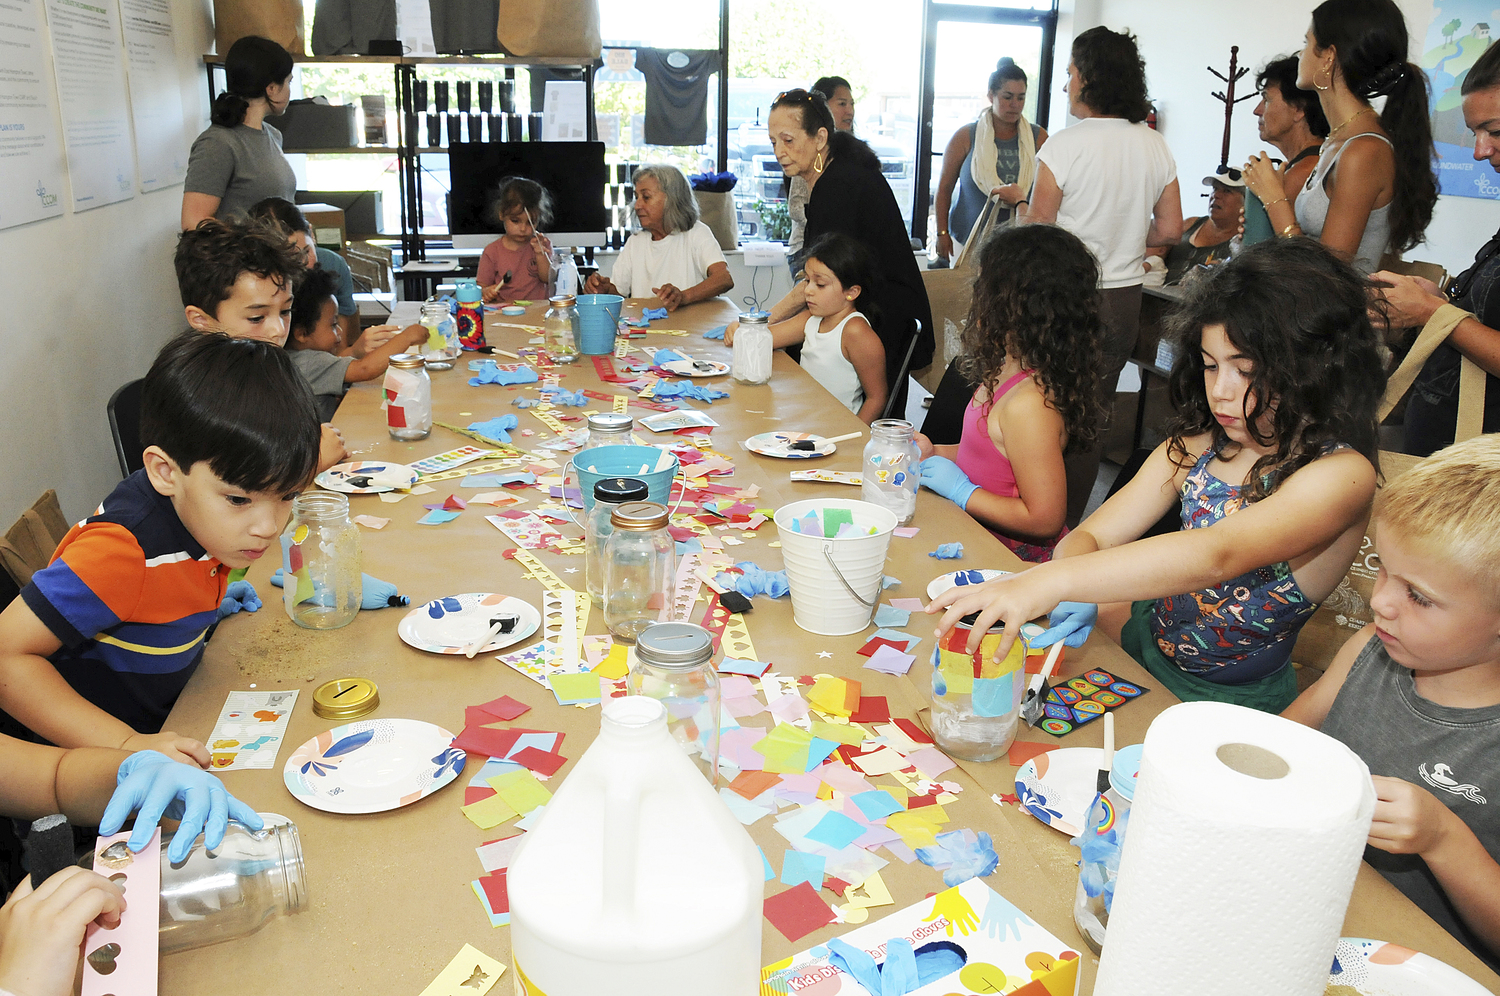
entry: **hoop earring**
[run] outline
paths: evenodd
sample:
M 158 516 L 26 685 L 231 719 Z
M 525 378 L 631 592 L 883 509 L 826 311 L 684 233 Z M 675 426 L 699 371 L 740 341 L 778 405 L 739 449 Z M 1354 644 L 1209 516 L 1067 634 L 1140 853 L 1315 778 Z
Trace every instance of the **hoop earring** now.
M 814 163 L 813 168 L 816 173 L 821 174 L 825 168 L 824 156 L 821 150 L 818 153 Z
M 1328 85 L 1318 85 L 1316 79 L 1317 74 L 1316 72 L 1312 81 L 1315 88 L 1320 91 L 1326 91 L 1331 89 L 1332 80 L 1331 67 L 1331 63 L 1324 66 L 1320 71 L 1327 74 L 1328 78 Z

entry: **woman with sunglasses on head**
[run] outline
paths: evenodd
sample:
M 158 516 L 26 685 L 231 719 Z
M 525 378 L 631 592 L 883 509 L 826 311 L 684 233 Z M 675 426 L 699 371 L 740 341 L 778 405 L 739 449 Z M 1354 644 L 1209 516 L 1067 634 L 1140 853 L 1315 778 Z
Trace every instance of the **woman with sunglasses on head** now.
M 1163 254 L 1166 262 L 1165 286 L 1178 285 L 1185 275 L 1196 267 L 1220 262 L 1229 257 L 1231 241 L 1238 232 L 1244 205 L 1244 183 L 1240 169 L 1220 165 L 1213 174 L 1203 178 L 1203 185 L 1211 188 L 1208 210 L 1204 216 L 1185 219 L 1182 240 L 1165 250 L 1148 250 L 1148 254 Z
M 1281 170 L 1265 156 L 1251 156 L 1245 167 L 1246 186 L 1263 201 L 1274 231 L 1283 236 L 1309 235 L 1348 258 L 1364 274 L 1378 269 L 1382 254 L 1403 252 L 1420 243 L 1437 199 L 1426 75 L 1407 59 L 1408 35 L 1402 12 L 1392 0 L 1328 0 L 1315 8 L 1298 64 L 1297 87 L 1315 91 L 1330 127 L 1315 168 L 1293 205 L 1284 194 Z M 1377 96 L 1387 97 L 1380 113 L 1369 102 Z
M 809 246 L 824 234 L 838 231 L 861 242 L 873 254 L 878 275 L 873 300 L 881 317 L 875 329 L 884 344 L 887 380 L 892 412 L 903 413 L 907 391 L 904 377 L 898 377 L 914 333 L 914 320 L 922 325 L 908 369 L 919 369 L 930 363 L 934 348 L 930 306 L 901 213 L 874 152 L 851 133 L 838 130 L 824 96 L 801 89 L 781 93 L 772 104 L 768 124 L 773 151 L 786 175 L 804 178 L 809 188 L 804 237 Z M 791 319 L 808 307 L 801 282 L 770 311 L 773 324 Z

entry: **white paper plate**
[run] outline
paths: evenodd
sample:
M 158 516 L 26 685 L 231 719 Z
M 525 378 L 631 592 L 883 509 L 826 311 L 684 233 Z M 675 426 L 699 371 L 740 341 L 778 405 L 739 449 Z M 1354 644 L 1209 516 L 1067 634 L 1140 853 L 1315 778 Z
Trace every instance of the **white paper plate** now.
M 717 361 L 710 361 L 685 359 L 681 360 L 670 361 L 662 365 L 662 369 L 679 376 L 684 376 L 692 378 L 708 378 L 726 376 L 730 371 L 730 365 Z
M 806 459 L 831 455 L 836 452 L 838 446 L 819 435 L 796 432 L 777 431 L 758 434 L 746 440 L 744 445 L 752 452 L 760 455 L 788 459 Z M 791 444 L 798 441 L 810 441 L 814 444 L 815 450 L 797 450 L 791 448 Z
M 411 487 L 418 479 L 418 472 L 405 465 L 381 461 L 359 461 L 337 465 L 315 477 L 315 483 L 328 490 L 351 494 L 370 494 Z
M 979 584 L 1012 573 L 1007 571 L 985 569 L 981 570 L 962 570 L 948 573 L 934 578 L 929 582 L 926 590 L 929 600 L 937 597 L 952 587 Z
M 480 653 L 501 649 L 526 639 L 537 631 L 541 623 L 540 612 L 529 603 L 513 596 L 490 593 L 464 593 L 436 599 L 412 609 L 398 624 L 398 634 L 403 641 L 417 649 L 435 653 L 463 655 L 466 646 L 484 636 L 490 628 L 492 619 L 501 614 L 514 614 L 520 618 L 511 632 L 498 634 L 475 652 Z
M 1334 963 L 1327 984 L 1345 986 L 1364 996 L 1485 996 L 1488 990 L 1457 970 L 1429 956 L 1395 944 L 1382 941 L 1357 938 L 1340 938 L 1335 951 Z
M 300 745 L 290 756 L 284 768 L 284 782 L 293 796 L 308 806 L 328 812 L 354 814 L 382 812 L 414 803 L 454 780 L 465 766 L 466 752 L 452 746 L 454 734 L 434 724 L 408 719 L 359 720 L 330 730 Z
M 1089 808 L 1097 794 L 1098 774 L 1103 757 L 1102 748 L 1060 748 L 1040 754 L 1024 763 L 1017 771 L 1015 782 L 1016 794 L 1023 809 L 1046 825 L 1071 837 L 1077 836 L 1085 825 Z

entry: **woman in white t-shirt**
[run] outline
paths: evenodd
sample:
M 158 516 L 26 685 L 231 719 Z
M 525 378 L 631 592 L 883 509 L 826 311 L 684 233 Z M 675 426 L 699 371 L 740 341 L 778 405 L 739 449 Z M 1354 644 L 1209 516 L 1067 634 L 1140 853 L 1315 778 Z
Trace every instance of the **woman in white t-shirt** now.
M 584 283 L 586 292 L 616 294 L 625 297 L 655 295 L 668 311 L 726 293 L 734 283 L 713 232 L 699 220 L 698 205 L 683 173 L 672 165 L 645 165 L 634 171 L 635 210 L 642 229 L 629 238 L 616 260 L 610 279 L 596 272 Z
M 1174 159 L 1164 139 L 1144 123 L 1149 107 L 1143 63 L 1133 35 L 1097 26 L 1075 38 L 1069 63 L 1067 93 L 1076 123 L 1056 133 L 1037 152 L 1037 172 L 1029 201 L 1017 206 L 1020 223 L 1054 223 L 1078 236 L 1098 259 L 1101 272 L 1099 309 L 1103 335 L 1099 387 L 1106 423 L 1119 374 L 1137 343 L 1146 247 L 1173 246 L 1181 237 L 1183 219 Z M 1068 523 L 1075 524 L 1080 519 L 1098 473 L 1098 447 L 1068 461 Z

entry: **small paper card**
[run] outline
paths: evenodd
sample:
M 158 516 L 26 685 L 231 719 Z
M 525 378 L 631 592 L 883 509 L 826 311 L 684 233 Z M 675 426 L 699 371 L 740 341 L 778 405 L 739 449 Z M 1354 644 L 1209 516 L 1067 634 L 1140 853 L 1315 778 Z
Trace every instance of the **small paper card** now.
M 299 692 L 295 690 L 258 691 L 231 691 L 207 741 L 213 770 L 268 769 L 274 767 Z
M 716 427 L 720 425 L 706 413 L 691 409 L 682 409 L 675 411 L 665 412 L 643 418 L 638 420 L 640 425 L 654 432 L 665 432 L 694 427 Z
M 461 950 L 424 991 L 419 996 L 485 996 L 492 988 L 506 969 L 504 965 L 466 943 Z
M 563 539 L 562 535 L 546 520 L 534 513 L 529 512 L 510 518 L 494 515 L 484 517 L 520 547 L 527 549 L 537 549 L 554 545 Z

